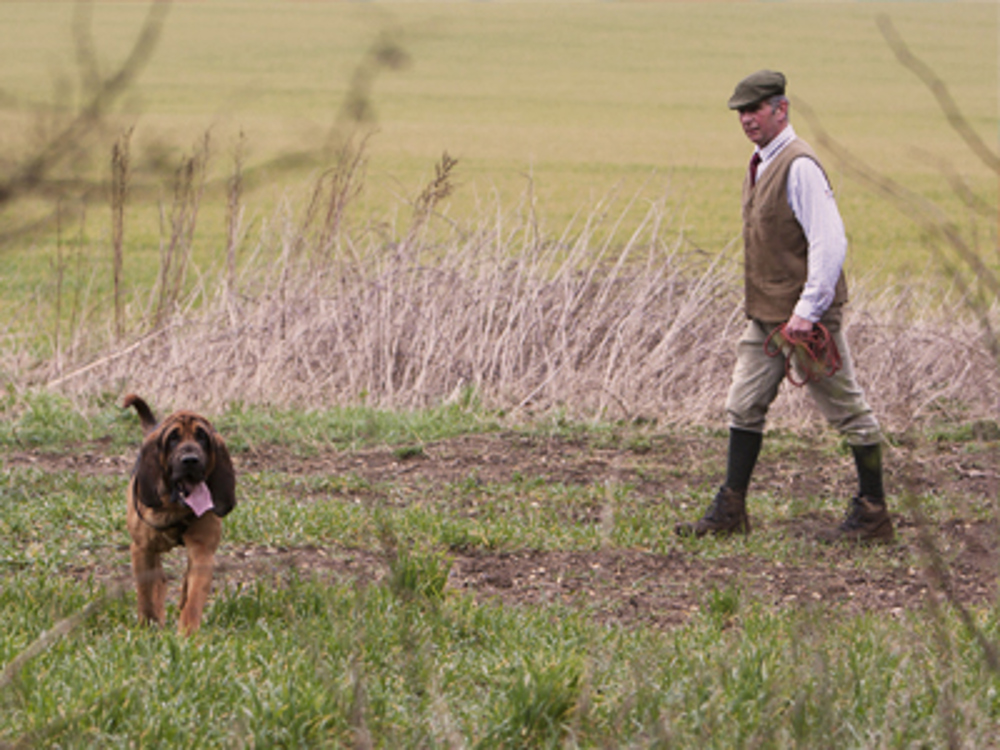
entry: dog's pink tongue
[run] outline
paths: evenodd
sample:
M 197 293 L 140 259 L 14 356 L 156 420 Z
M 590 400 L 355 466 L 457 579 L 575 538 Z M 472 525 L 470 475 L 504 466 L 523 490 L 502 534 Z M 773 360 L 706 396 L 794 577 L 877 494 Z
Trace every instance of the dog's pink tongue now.
M 201 481 L 189 494 L 184 501 L 193 511 L 199 517 L 209 510 L 213 508 L 212 496 L 210 491 L 205 483 Z

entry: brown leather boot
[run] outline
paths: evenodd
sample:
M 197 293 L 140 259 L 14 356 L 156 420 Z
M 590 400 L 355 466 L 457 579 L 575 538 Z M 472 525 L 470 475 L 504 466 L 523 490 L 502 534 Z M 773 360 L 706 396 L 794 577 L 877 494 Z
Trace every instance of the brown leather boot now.
M 750 525 L 745 506 L 745 492 L 736 491 L 726 487 L 722 487 L 702 517 L 695 522 L 682 522 L 675 525 L 675 533 L 680 536 L 690 536 L 701 537 L 709 533 L 716 535 L 728 535 L 734 533 L 749 534 Z
M 862 544 L 887 544 L 892 542 L 895 536 L 893 523 L 884 503 L 874 502 L 863 496 L 858 496 L 853 498 L 844 520 L 835 528 L 820 533 L 818 537 L 821 542 L 830 543 L 846 542 Z

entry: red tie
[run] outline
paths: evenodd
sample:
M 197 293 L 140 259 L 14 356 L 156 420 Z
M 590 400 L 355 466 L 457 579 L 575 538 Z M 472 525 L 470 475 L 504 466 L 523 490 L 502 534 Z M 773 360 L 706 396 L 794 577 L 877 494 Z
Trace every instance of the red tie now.
M 751 187 L 755 186 L 758 167 L 762 160 L 759 152 L 754 152 L 750 161 L 749 168 L 749 174 Z

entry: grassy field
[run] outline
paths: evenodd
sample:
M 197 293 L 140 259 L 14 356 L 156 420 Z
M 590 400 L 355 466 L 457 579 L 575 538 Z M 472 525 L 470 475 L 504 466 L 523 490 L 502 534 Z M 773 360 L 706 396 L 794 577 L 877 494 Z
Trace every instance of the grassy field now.
M 230 441 L 239 472 L 241 505 L 228 517 L 214 594 L 202 632 L 188 641 L 173 633 L 181 553 L 170 555 L 171 595 L 166 632 L 136 627 L 121 508 L 138 425 L 112 404 L 82 415 L 57 399 L 7 400 L 0 438 L 5 457 L 0 487 L 0 598 L 5 623 L 0 635 L 0 741 L 3 747 L 718 747 L 996 747 L 999 677 L 987 644 L 997 644 L 995 479 L 984 487 L 971 468 L 995 466 L 997 443 L 991 438 L 951 435 L 947 457 L 936 440 L 921 440 L 894 451 L 891 475 L 898 486 L 917 465 L 931 490 L 916 495 L 922 521 L 899 498 L 900 543 L 884 551 L 818 547 L 806 531 L 816 520 L 832 524 L 850 484 L 845 457 L 834 440 L 776 433 L 767 442 L 752 512 L 756 531 L 746 540 L 681 542 L 668 529 L 705 501 L 722 466 L 722 437 L 618 425 L 586 426 L 553 420 L 516 428 L 472 406 L 401 414 L 362 409 L 304 413 L 251 408 L 217 415 L 216 423 Z M 826 465 L 843 467 L 843 475 L 809 483 Z
M 941 115 L 927 89 L 895 60 L 874 21 L 886 14 L 912 49 L 944 80 L 976 132 L 990 145 L 997 141 L 996 9 L 989 3 L 600 3 L 201 3 L 178 3 L 171 9 L 153 58 L 121 105 L 112 131 L 89 165 L 105 178 L 114 129 L 134 125 L 135 170 L 150 162 L 171 165 L 212 130 L 212 173 L 221 179 L 230 173 L 239 132 L 246 137 L 248 165 L 260 164 L 272 155 L 323 143 L 368 47 L 387 34 L 405 51 L 409 64 L 377 75 L 369 90 L 376 134 L 369 147 L 370 164 L 355 216 L 393 222 L 420 190 L 443 151 L 459 159 L 458 188 L 441 209 L 456 221 L 515 208 L 532 185 L 532 200 L 546 232 L 559 236 L 580 211 L 588 211 L 611 193 L 653 201 L 667 195 L 672 230 L 711 255 L 721 252 L 738 234 L 738 189 L 749 147 L 724 103 L 739 76 L 765 65 L 788 72 L 792 93 L 813 108 L 828 132 L 864 161 L 963 215 L 937 167 L 917 151 L 948 162 L 990 207 L 996 205 L 996 177 L 972 157 Z M 28 105 L 74 101 L 79 77 L 72 44 L 72 3 L 0 3 L 0 84 L 6 116 L 23 125 L 4 129 L 5 150 L 12 155 L 39 131 Z M 860 276 L 927 272 L 927 255 L 919 230 L 869 190 L 851 182 L 829 163 L 852 240 L 851 268 Z M 145 3 L 93 3 L 93 47 L 104 71 L 121 62 L 147 10 Z M 250 243 L 283 199 L 298 205 L 318 164 L 306 170 L 265 172 L 253 178 L 247 204 Z M 126 225 L 126 279 L 142 280 L 162 237 L 154 193 L 132 201 Z M 5 251 L 4 299 L 20 300 L 50 276 L 51 238 Z M 195 240 L 202 264 L 217 262 L 225 233 L 223 188 L 217 186 L 206 194 Z M 109 215 L 99 200 L 86 214 L 84 273 L 106 264 Z M 80 234 L 78 219 L 66 219 L 64 242 Z M 165 179 L 158 196 L 166 201 L 171 188 Z M 804 137 L 812 134 L 806 122 L 797 120 Z

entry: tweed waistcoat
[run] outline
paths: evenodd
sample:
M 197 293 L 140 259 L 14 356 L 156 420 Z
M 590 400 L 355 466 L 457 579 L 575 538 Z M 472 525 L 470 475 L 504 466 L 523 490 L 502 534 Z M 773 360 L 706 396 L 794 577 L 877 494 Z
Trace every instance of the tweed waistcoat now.
M 809 145 L 795 138 L 774 157 L 755 185 L 751 187 L 748 174 L 744 182 L 742 198 L 743 231 L 745 251 L 745 308 L 747 316 L 761 321 L 779 323 L 789 319 L 806 283 L 808 270 L 808 241 L 788 202 L 787 191 L 789 171 L 793 161 L 801 157 L 810 158 L 819 165 L 819 160 Z M 839 323 L 847 293 L 846 282 L 842 271 L 837 283 L 833 302 L 823 317 L 823 323 Z

